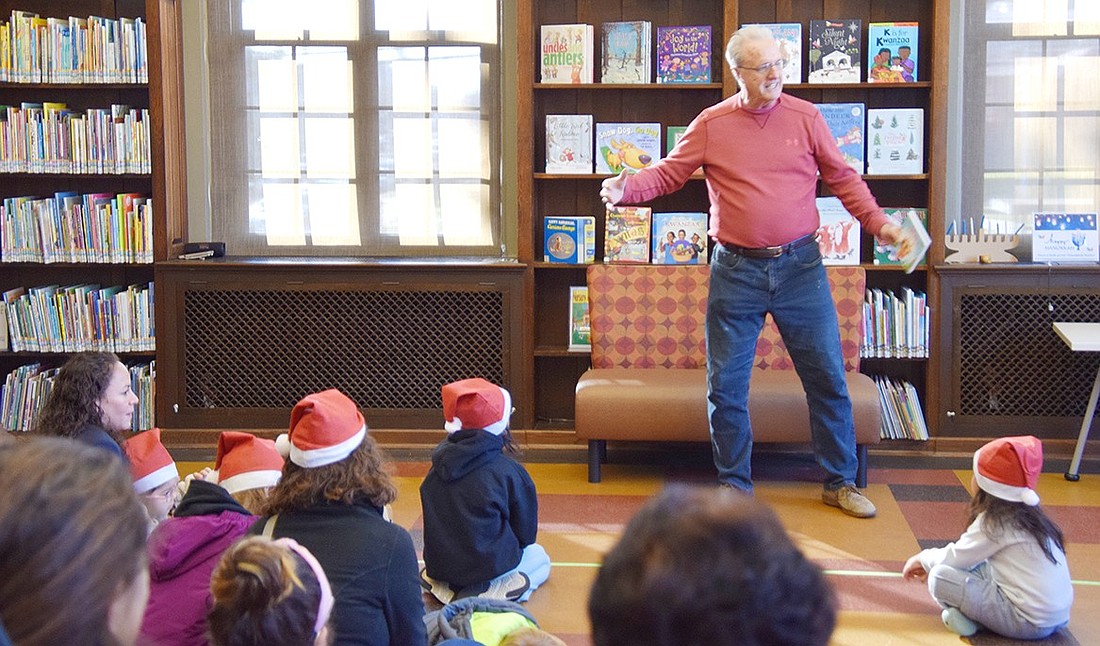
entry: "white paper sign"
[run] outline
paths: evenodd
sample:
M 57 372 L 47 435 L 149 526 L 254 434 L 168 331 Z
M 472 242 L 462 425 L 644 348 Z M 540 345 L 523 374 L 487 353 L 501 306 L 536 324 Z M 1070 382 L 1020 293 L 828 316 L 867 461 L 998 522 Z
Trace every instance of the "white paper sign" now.
M 1100 262 L 1100 245 L 1098 245 L 1097 213 L 1033 213 L 1034 231 L 1032 245 L 1032 261 L 1077 262 Z

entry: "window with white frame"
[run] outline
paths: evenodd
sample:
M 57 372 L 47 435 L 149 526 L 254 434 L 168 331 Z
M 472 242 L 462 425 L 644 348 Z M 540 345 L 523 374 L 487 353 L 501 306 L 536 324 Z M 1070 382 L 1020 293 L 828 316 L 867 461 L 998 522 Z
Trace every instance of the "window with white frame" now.
M 1100 53 L 1100 0 L 956 0 L 955 16 L 961 16 L 962 30 L 953 37 L 961 44 L 960 57 L 953 57 L 951 64 L 958 67 L 952 83 L 952 96 L 961 103 L 961 119 L 953 123 L 959 163 L 947 174 L 957 180 L 946 216 L 946 229 L 958 232 L 984 221 L 985 231 L 1030 233 L 1034 212 L 1095 213 L 1100 207 Z
M 322 256 L 501 256 L 501 111 L 500 0 L 310 0 L 207 0 L 205 52 L 210 142 L 209 200 L 212 236 L 227 243 L 233 255 Z

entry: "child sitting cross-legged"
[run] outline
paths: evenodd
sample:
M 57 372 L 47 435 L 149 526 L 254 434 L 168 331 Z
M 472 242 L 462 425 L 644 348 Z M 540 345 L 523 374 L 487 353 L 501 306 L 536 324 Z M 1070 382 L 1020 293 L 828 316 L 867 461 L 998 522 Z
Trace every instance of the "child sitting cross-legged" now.
M 1073 590 L 1067 564 L 1062 530 L 1039 508 L 1039 498 L 1035 490 L 1043 464 L 1042 443 L 1033 436 L 1001 437 L 981 447 L 974 455 L 972 496 L 969 512 L 969 525 L 960 538 L 944 547 L 926 549 L 908 559 L 902 571 L 905 578 L 927 582 L 931 595 L 944 609 L 940 617 L 949 629 L 965 638 L 983 628 L 1012 639 L 1043 639 L 1067 625 L 1073 600 Z
M 538 525 L 538 504 L 534 483 L 522 465 L 504 452 L 515 453 L 508 427 L 512 410 L 510 392 L 484 379 L 474 378 L 443 385 L 442 400 L 448 435 L 432 452 L 432 465 L 420 488 L 424 522 L 424 568 L 421 572 L 422 586 L 443 603 L 472 596 L 524 602 L 548 577 L 551 563 L 544 549 L 535 542 Z

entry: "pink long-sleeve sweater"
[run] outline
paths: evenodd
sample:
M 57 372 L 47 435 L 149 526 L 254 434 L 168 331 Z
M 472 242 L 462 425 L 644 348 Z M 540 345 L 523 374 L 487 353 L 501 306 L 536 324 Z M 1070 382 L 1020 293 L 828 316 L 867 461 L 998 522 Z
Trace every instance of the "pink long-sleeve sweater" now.
M 811 103 L 784 93 L 770 109 L 754 110 L 743 106 L 740 93 L 702 111 L 691 123 L 669 156 L 627 178 L 622 204 L 640 204 L 681 188 L 696 169 L 704 168 L 710 202 L 709 235 L 720 242 L 753 248 L 784 244 L 818 230 L 819 218 L 815 203 L 818 170 L 826 184 L 867 232 L 875 234 L 889 221 L 859 174 L 846 164 L 820 112 Z

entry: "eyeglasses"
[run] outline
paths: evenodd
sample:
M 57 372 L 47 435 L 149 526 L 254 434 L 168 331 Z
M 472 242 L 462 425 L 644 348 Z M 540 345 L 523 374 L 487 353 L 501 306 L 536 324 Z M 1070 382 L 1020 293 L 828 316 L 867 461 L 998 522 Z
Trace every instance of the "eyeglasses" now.
M 756 67 L 748 67 L 738 66 L 738 69 L 753 71 L 759 74 L 767 74 L 770 70 L 774 68 L 782 71 L 787 64 L 787 60 L 783 59 L 779 59 L 773 62 L 765 63 Z

